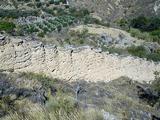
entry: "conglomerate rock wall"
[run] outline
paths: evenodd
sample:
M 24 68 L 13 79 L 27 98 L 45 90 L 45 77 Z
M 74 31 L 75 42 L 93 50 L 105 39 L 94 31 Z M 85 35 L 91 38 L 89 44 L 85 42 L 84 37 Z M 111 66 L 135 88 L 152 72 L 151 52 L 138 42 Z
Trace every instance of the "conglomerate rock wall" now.
M 46 46 L 39 42 L 35 41 L 27 41 L 19 39 L 15 39 L 11 38 L 10 42 L 0 46 L 0 69 L 6 70 L 10 70 L 12 69 L 17 72 L 20 71 L 20 72 L 24 71 L 35 72 L 40 73 L 38 72 L 43 72 L 55 78 L 67 80 L 80 80 L 95 81 L 93 82 L 100 81 L 108 81 L 113 80 L 122 76 L 125 76 L 140 82 L 154 80 L 154 71 L 160 71 L 160 64 L 149 61 L 143 59 L 131 57 L 132 56 L 124 57 L 120 56 L 111 54 L 104 52 L 99 52 L 96 50 L 89 47 L 85 49 L 84 48 L 70 49 L 58 48 L 55 46 Z

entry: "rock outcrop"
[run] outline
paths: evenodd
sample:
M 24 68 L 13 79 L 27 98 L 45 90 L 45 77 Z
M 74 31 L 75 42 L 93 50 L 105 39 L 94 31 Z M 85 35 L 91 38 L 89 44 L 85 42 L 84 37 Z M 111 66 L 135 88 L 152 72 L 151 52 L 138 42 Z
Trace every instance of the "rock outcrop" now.
M 93 12 L 109 22 L 110 22 L 114 21 L 123 17 L 130 18 L 141 15 L 150 16 L 158 16 L 160 15 L 160 11 L 159 7 L 160 1 L 158 0 L 93 0 L 95 1 L 91 0 L 69 0 L 71 8 L 72 7 L 87 9 L 92 12 Z
M 58 48 L 55 46 L 43 45 L 42 43 L 35 41 L 26 41 L 21 39 L 17 39 L 11 38 L 10 42 L 0 47 L 0 68 L 4 70 L 13 70 L 17 72 L 27 71 L 32 72 L 43 72 L 55 78 L 67 80 L 75 80 L 100 81 L 108 81 L 113 80 L 122 76 L 126 76 L 134 80 L 141 81 L 139 82 L 146 81 L 154 80 L 154 71 L 160 71 L 160 63 L 155 63 L 151 61 L 147 61 L 143 59 L 131 57 L 132 56 L 124 57 L 115 55 L 104 52 L 99 52 L 91 48 L 75 48 L 77 49 L 69 48 L 71 49 Z

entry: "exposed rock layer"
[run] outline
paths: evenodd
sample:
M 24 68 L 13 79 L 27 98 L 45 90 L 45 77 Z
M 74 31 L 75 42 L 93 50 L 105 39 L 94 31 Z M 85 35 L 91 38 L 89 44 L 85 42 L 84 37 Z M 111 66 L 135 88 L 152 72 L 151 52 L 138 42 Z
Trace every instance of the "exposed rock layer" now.
M 160 15 L 160 11 L 159 7 L 160 5 L 159 0 L 86 0 L 69 0 L 70 4 L 70 6 L 78 8 L 85 8 L 98 15 L 104 19 L 106 19 L 110 22 L 114 21 L 115 20 L 119 19 L 123 17 L 130 18 L 141 15 L 150 16 L 158 16 Z
M 72 80 L 76 80 L 101 81 L 108 81 L 113 80 L 122 76 L 126 76 L 134 80 L 141 81 L 139 82 L 154 80 L 154 71 L 160 71 L 160 64 L 158 63 L 150 62 L 139 58 L 135 58 L 130 56 L 126 57 L 123 57 L 103 52 L 102 53 L 90 48 L 82 49 L 65 49 L 59 48 L 52 46 L 45 46 L 39 42 L 33 41 L 23 41 L 20 39 L 14 39 L 12 38 L 10 42 L 0 47 L 0 68 L 6 70 L 13 69 L 17 71 L 43 72 L 55 78 L 63 79 L 67 80 L 71 79 Z

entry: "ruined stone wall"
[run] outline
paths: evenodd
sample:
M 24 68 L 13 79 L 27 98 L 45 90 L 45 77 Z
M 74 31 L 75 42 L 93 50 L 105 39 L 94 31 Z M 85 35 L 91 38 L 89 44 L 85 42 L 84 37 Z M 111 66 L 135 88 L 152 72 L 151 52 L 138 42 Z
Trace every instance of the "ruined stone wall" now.
M 17 39 L 11 39 L 11 42 L 0 47 L 0 69 L 8 70 L 13 69 L 16 71 L 43 72 L 55 78 L 63 79 L 67 80 L 71 79 L 72 80 L 78 80 L 99 81 L 109 81 L 118 78 L 122 76 L 126 76 L 134 80 L 141 81 L 139 82 L 154 80 L 154 71 L 160 71 L 160 64 L 158 63 L 150 62 L 139 58 L 129 57 L 123 57 L 111 54 L 98 52 L 95 50 L 90 48 L 78 50 L 78 49 L 71 50 L 71 49 L 66 50 L 61 48 L 59 48 L 52 46 L 45 46 L 39 42 L 33 41 L 28 42 Z

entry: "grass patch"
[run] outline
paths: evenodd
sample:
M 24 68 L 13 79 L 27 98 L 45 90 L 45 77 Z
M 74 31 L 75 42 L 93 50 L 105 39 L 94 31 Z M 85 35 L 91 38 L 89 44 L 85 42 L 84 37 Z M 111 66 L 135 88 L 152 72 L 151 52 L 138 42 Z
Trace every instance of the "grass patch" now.
M 78 106 L 76 106 L 76 102 L 72 99 L 71 98 L 73 97 L 70 97 L 60 91 L 59 91 L 56 96 L 52 97 L 50 97 L 46 104 L 46 107 L 48 111 L 51 111 L 55 113 L 55 114 L 59 111 L 63 110 L 64 112 L 68 114 L 73 113 L 76 109 L 78 112 Z
M 119 54 L 120 55 L 129 55 L 136 56 L 142 58 L 146 58 L 148 60 L 152 60 L 156 62 L 160 61 L 160 51 L 158 50 L 154 52 L 150 53 L 148 53 L 148 52 L 144 46 L 133 46 L 129 47 L 126 49 L 116 48 L 112 47 L 108 47 L 102 46 L 102 50 L 105 51 L 107 51 L 112 54 L 115 53 Z
M 44 87 L 47 89 L 51 87 L 55 82 L 56 81 L 58 80 L 51 78 L 46 75 L 42 73 L 40 74 L 29 72 L 22 72 L 21 74 L 20 72 L 20 77 L 22 77 L 32 80 L 36 80 L 40 82 L 41 82 L 41 83 L 43 86 Z
M 0 21 L 0 31 L 4 31 L 9 32 L 13 31 L 15 28 L 16 27 L 14 23 L 10 22 L 2 21 Z
M 83 28 L 80 32 L 79 30 L 77 31 L 71 31 L 69 32 L 70 38 L 65 40 L 66 43 L 69 44 L 77 45 L 81 45 L 88 44 L 86 42 L 88 41 L 86 40 L 89 35 L 88 30 L 89 29 Z
M 40 32 L 36 35 L 38 35 L 38 37 L 43 37 L 41 38 L 45 37 L 45 33 L 44 32 Z
M 160 52 L 156 51 L 158 52 L 150 53 L 149 54 L 143 46 L 133 46 L 131 47 L 130 47 L 127 49 L 130 54 L 134 56 L 136 56 L 142 58 L 147 58 L 147 60 L 152 60 L 157 62 L 160 61 Z
M 136 37 L 136 38 L 148 41 L 153 41 L 152 38 L 149 33 L 145 32 L 141 32 L 141 31 L 137 29 L 131 28 L 128 32 L 130 33 L 132 37 Z
M 129 30 L 128 31 L 131 35 L 132 37 L 136 37 L 136 38 L 148 41 L 152 42 L 156 42 L 160 43 L 160 30 L 156 30 L 151 32 L 143 32 L 138 29 L 132 28 Z

